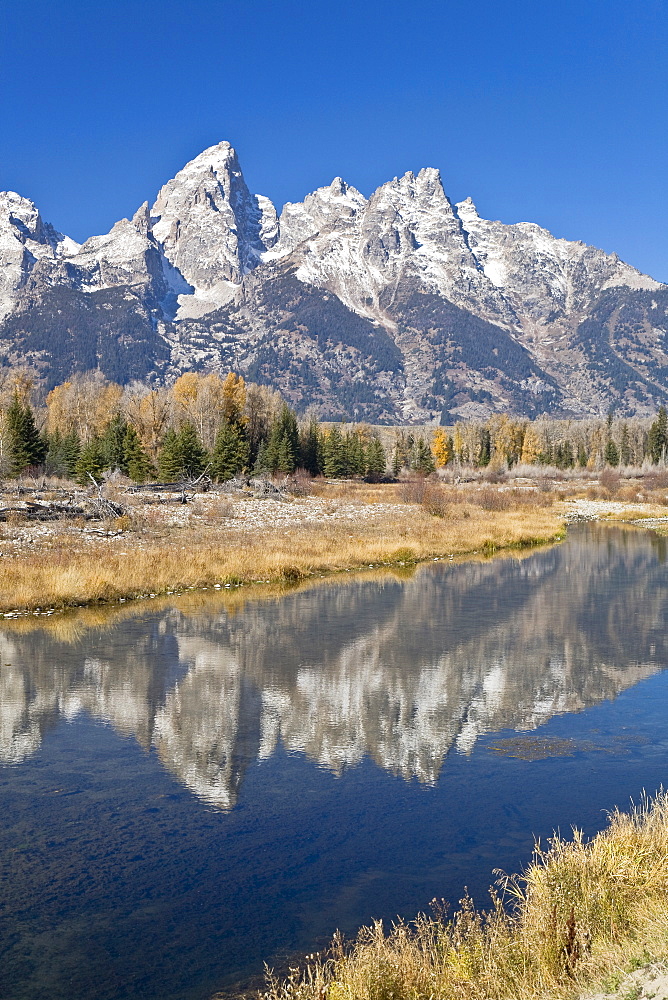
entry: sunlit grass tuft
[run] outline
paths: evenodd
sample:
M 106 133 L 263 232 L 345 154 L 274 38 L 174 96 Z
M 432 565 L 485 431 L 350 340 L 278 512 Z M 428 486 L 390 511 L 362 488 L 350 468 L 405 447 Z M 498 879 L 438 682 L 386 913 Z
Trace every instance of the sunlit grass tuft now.
M 521 877 L 500 880 L 502 897 L 492 892 L 492 908 L 485 914 L 477 912 L 468 898 L 461 901 L 459 910 L 449 919 L 439 906 L 433 916 L 422 915 L 410 925 L 400 922 L 386 930 L 380 922 L 363 929 L 348 947 L 337 936 L 329 953 L 312 957 L 301 969 L 294 968 L 284 980 L 269 974 L 264 1000 L 500 1000 L 568 998 L 621 977 L 624 972 L 668 955 L 668 795 L 663 792 L 627 813 L 613 812 L 607 828 L 588 843 L 577 830 L 570 841 L 556 836 L 545 849 L 537 846 L 532 862 Z

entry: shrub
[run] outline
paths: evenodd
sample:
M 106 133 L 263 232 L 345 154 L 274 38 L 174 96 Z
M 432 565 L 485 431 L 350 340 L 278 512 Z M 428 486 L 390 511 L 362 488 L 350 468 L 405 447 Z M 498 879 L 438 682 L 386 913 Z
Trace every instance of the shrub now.
M 483 509 L 489 511 L 501 511 L 509 509 L 511 505 L 511 497 L 506 493 L 489 488 L 484 488 L 471 495 L 471 501 Z

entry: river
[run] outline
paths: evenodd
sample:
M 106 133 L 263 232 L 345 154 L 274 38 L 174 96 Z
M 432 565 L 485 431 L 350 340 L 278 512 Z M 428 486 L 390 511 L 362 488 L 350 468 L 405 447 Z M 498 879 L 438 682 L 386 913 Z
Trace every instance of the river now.
M 517 871 L 529 860 L 534 839 L 576 824 L 590 834 L 605 825 L 606 811 L 668 782 L 667 542 L 650 532 L 604 525 L 573 526 L 565 543 L 526 554 L 477 561 L 428 564 L 405 574 L 349 575 L 276 596 L 210 593 L 0 625 L 0 997 L 13 1000 L 200 1000 L 261 974 L 264 959 L 275 965 L 325 944 L 337 927 L 349 934 L 375 917 L 413 916 L 436 896 L 456 904 L 466 886 L 483 907 L 496 870 Z

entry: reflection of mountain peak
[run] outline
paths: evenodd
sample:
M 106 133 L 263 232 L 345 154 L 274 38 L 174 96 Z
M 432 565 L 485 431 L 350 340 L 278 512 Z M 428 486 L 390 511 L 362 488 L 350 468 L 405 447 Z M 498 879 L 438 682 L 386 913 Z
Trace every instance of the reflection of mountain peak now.
M 317 587 L 270 603 L 253 602 L 231 617 L 212 602 L 210 611 L 187 617 L 172 609 L 154 617 L 94 631 L 70 646 L 43 631 L 20 635 L 0 634 L 0 759 L 14 763 L 36 752 L 47 728 L 83 710 L 155 747 L 164 765 L 201 799 L 225 810 L 234 807 L 247 766 L 272 755 L 280 741 L 289 753 L 302 753 L 336 775 L 368 756 L 392 773 L 433 785 L 450 749 L 471 753 L 479 734 L 504 728 L 533 729 L 560 712 L 576 711 L 610 697 L 656 671 L 665 661 L 666 572 L 652 536 L 592 527 L 573 534 L 565 545 L 523 558 L 427 568 L 405 583 L 385 579 Z

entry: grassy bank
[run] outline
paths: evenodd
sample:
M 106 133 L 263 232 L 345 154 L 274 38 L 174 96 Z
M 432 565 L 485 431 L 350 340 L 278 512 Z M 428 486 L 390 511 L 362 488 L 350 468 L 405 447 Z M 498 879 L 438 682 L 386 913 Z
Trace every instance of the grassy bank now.
M 440 498 L 410 502 L 380 487 L 344 497 L 305 497 L 282 503 L 258 500 L 232 500 L 206 495 L 186 507 L 137 507 L 118 522 L 110 522 L 99 535 L 72 524 L 38 529 L 20 525 L 3 526 L 5 556 L 0 562 L 0 607 L 1 611 L 60 607 L 166 593 L 193 588 L 264 581 L 293 581 L 362 567 L 400 565 L 422 560 L 539 544 L 563 537 L 563 515 L 522 497 L 498 510 L 465 501 Z
M 613 812 L 606 829 L 587 843 L 577 831 L 570 842 L 557 837 L 544 849 L 537 849 L 533 861 L 521 877 L 501 882 L 500 889 L 508 909 L 496 895 L 489 913 L 477 914 L 469 900 L 462 901 L 459 911 L 449 920 L 444 914 L 420 917 L 411 925 L 400 923 L 386 931 L 380 923 L 361 931 L 349 947 L 336 938 L 328 955 L 314 957 L 302 970 L 294 970 L 286 980 L 269 978 L 266 1000 L 490 1000 L 573 998 L 593 989 L 616 990 L 625 971 L 668 957 L 668 793 L 663 793 L 628 813 Z

